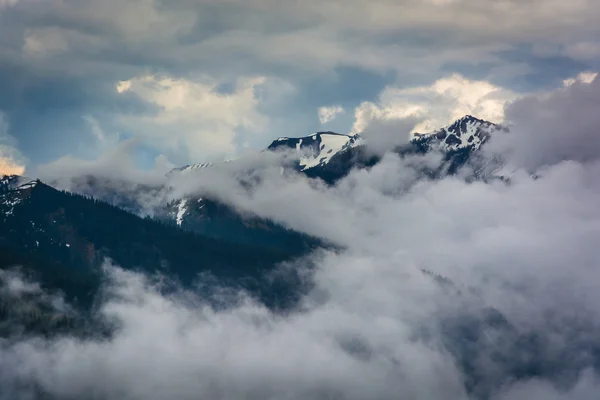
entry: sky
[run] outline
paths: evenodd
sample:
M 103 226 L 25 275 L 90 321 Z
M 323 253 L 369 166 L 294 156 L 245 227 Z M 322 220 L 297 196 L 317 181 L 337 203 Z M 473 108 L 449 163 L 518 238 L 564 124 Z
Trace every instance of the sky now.
M 600 4 L 593 0 L 370 0 L 281 1 L 269 0 L 0 0 L 0 172 L 37 175 L 41 166 L 65 157 L 95 160 L 129 139 L 136 139 L 135 163 L 148 170 L 160 165 L 180 165 L 235 156 L 247 150 L 261 150 L 278 136 L 305 136 L 315 131 L 331 130 L 342 133 L 358 133 L 369 129 L 370 124 L 412 117 L 417 119 L 417 130 L 438 128 L 467 113 L 495 122 L 505 122 L 504 105 L 523 95 L 548 91 L 578 77 L 589 79 L 600 67 Z

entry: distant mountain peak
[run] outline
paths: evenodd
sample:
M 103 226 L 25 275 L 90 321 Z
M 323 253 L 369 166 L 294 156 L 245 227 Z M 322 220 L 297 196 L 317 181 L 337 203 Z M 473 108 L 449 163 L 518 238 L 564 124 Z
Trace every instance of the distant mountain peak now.
M 466 115 L 447 126 L 435 131 L 428 133 L 415 133 L 410 141 L 417 142 L 428 142 L 429 145 L 434 145 L 444 150 L 456 150 L 464 148 L 478 149 L 484 142 L 488 140 L 491 134 L 496 131 L 507 130 L 504 126 L 492 123 L 478 118 L 471 115 Z
M 35 180 L 30 178 L 17 175 L 4 175 L 0 177 L 0 194 L 6 193 L 14 190 L 29 189 L 37 184 L 39 180 Z
M 168 172 L 167 176 L 177 173 L 181 173 L 186 174 L 194 171 L 201 170 L 205 168 L 212 167 L 217 164 L 222 163 L 228 163 L 234 161 L 233 159 L 229 159 L 221 162 L 210 162 L 190 164 L 180 167 L 175 168 Z
M 280 142 L 286 141 L 292 139 L 304 139 L 315 138 L 322 135 L 328 135 L 339 136 L 352 137 L 354 136 L 343 134 L 338 133 L 331 131 L 319 131 L 321 132 L 316 132 L 311 135 L 295 138 L 286 137 L 286 136 L 275 139 L 268 148 L 270 148 Z
M 5 175 L 0 178 L 0 218 L 5 218 L 13 215 L 15 206 L 18 206 L 24 199 L 28 197 L 32 190 L 39 182 L 38 180 L 34 180 L 16 175 Z
M 299 166 L 302 171 L 328 163 L 334 155 L 349 148 L 359 145 L 360 139 L 358 135 L 349 135 L 341 134 L 329 131 L 324 132 L 316 132 L 311 135 L 297 138 L 281 137 L 272 142 L 266 150 L 275 151 L 285 149 L 290 149 L 295 150 L 299 158 Z
M 330 131 L 320 131 L 304 137 L 294 137 L 282 136 L 272 141 L 265 151 L 278 151 L 282 150 L 295 151 L 298 159 L 298 169 L 303 172 L 316 167 L 321 167 L 329 163 L 333 157 L 349 149 L 363 144 L 363 139 L 359 134 L 353 135 L 343 134 Z M 481 119 L 469 114 L 464 116 L 445 127 L 429 133 L 414 133 L 411 142 L 417 142 L 446 151 L 468 148 L 476 150 L 487 140 L 494 131 L 507 130 L 503 126 Z M 221 163 L 209 162 L 186 165 L 172 170 L 167 174 L 188 173 L 214 166 Z M 233 161 L 228 159 L 225 163 Z

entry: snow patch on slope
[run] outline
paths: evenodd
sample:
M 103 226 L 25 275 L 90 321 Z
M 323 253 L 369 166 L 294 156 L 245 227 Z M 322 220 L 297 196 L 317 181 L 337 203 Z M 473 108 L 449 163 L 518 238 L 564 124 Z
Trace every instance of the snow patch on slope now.
M 186 211 L 187 213 L 187 199 L 182 199 L 179 203 L 177 207 L 176 222 L 178 226 L 181 226 L 183 221 L 183 216 L 184 218 Z
M 29 178 L 13 175 L 7 176 L 0 177 L 0 205 L 5 211 L 5 216 L 10 216 L 14 214 L 14 208 L 22 202 L 24 197 L 23 196 L 25 192 L 35 187 L 38 182 Z
M 300 158 L 300 162 L 301 170 L 305 170 L 316 166 L 326 164 L 330 161 L 332 157 L 346 147 L 351 140 L 351 137 L 342 135 L 321 134 L 321 143 L 320 141 L 318 152 L 312 156 L 304 156 Z M 312 135 L 314 140 L 316 135 Z
M 22 190 L 29 189 L 33 187 L 37 184 L 37 181 L 30 178 L 25 177 L 16 175 L 5 175 L 0 177 L 0 194 L 8 192 L 14 190 Z
M 205 169 L 206 168 L 212 167 L 219 164 L 219 162 L 207 162 L 205 163 L 199 163 L 188 165 L 171 170 L 167 175 L 168 176 L 174 173 L 186 174 Z M 223 163 L 229 163 L 235 160 L 233 159 L 223 160 L 222 164 Z
M 14 207 L 21 203 L 22 199 L 18 197 L 14 197 L 12 198 L 6 198 L 1 200 L 0 204 L 5 207 L 9 208 L 5 213 L 6 216 L 10 216 L 13 215 L 14 209 Z
M 318 132 L 306 137 L 298 138 L 281 137 L 272 142 L 267 150 L 276 151 L 283 149 L 291 149 L 295 151 L 298 160 L 299 166 L 302 171 L 318 166 L 326 165 L 335 155 L 344 150 L 358 145 L 359 137 L 340 134 L 332 132 Z

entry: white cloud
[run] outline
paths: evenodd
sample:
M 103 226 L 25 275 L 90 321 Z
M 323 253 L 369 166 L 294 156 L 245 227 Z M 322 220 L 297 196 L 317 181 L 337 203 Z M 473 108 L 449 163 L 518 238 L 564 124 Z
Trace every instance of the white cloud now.
M 0 145 L 0 176 L 5 175 L 21 175 L 25 172 L 25 167 L 14 160 L 4 147 Z
M 41 178 L 49 182 L 68 182 L 76 178 L 83 177 L 92 176 L 117 180 L 128 180 L 131 184 L 135 183 L 142 184 L 160 182 L 164 176 L 164 171 L 148 170 L 141 170 L 135 167 L 134 152 L 140 144 L 140 140 L 136 138 L 128 139 L 107 147 L 102 151 L 96 159 L 92 160 L 79 159 L 71 156 L 64 156 L 50 163 L 42 165 L 38 168 L 38 173 Z M 156 160 L 162 167 L 167 161 L 162 157 L 158 157 Z
M 339 105 L 334 105 L 332 106 L 323 106 L 318 109 L 318 114 L 321 124 L 325 124 L 332 121 L 340 114 L 346 111 Z
M 125 81 L 121 81 L 117 83 L 116 88 L 117 92 L 119 93 L 123 93 L 131 89 L 132 85 L 132 82 L 129 80 Z
M 395 104 L 395 105 L 369 102 L 365 102 L 355 109 L 355 121 L 352 129 L 352 133 L 359 133 L 365 131 L 371 122 L 379 120 L 387 121 L 394 120 L 402 120 L 407 118 L 420 116 L 424 114 L 424 109 L 422 105 L 412 104 L 406 102 L 402 104 Z
M 589 72 L 583 72 L 579 74 L 575 77 L 566 79 L 563 81 L 563 85 L 566 87 L 570 86 L 577 82 L 590 83 L 597 77 L 598 73 L 596 72 L 591 72 L 587 71 Z
M 140 145 L 140 140 L 136 138 L 128 139 L 118 142 L 110 142 L 110 137 L 108 142 L 99 142 L 99 155 L 93 160 L 80 159 L 72 156 L 64 156 L 50 163 L 38 166 L 35 171 L 37 177 L 56 188 L 114 201 L 125 208 L 143 215 L 152 215 L 157 208 L 165 204 L 168 200 L 168 193 L 164 185 L 166 181 L 165 174 L 171 170 L 174 166 L 165 155 L 158 155 L 154 160 L 154 165 L 149 168 L 140 169 L 136 163 L 135 155 Z M 137 207 L 130 208 L 135 203 Z
M 222 93 L 218 92 L 219 82 L 209 78 L 204 78 L 197 80 L 180 79 L 147 75 L 116 83 L 116 91 L 122 95 L 132 93 L 157 109 L 151 115 L 137 116 L 121 114 L 118 119 L 122 125 L 139 137 L 149 139 L 159 149 L 170 151 L 183 150 L 191 159 L 200 161 L 206 158 L 233 154 L 236 150 L 235 138 L 239 130 L 259 133 L 266 128 L 269 119 L 257 110 L 260 103 L 255 92 L 269 81 L 265 77 L 241 78 L 236 81 L 232 92 Z
M 366 129 L 371 122 L 379 120 L 393 120 L 411 117 L 421 120 L 415 127 L 413 131 L 427 132 L 448 124 L 454 120 L 468 114 L 493 122 L 500 123 L 504 121 L 504 107 L 506 102 L 516 98 L 516 94 L 506 89 L 494 85 L 486 81 L 470 80 L 458 74 L 454 74 L 448 77 L 437 80 L 432 85 L 408 88 L 387 87 L 380 95 L 377 102 L 365 102 L 355 109 L 355 121 L 352 132 L 360 132 Z

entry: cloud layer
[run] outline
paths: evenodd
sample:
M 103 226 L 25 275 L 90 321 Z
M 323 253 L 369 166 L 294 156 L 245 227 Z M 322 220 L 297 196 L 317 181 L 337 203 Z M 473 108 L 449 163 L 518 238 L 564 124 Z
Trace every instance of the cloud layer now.
M 438 80 L 430 86 L 406 88 L 388 87 L 380 94 L 378 102 L 365 102 L 356 109 L 353 131 L 358 132 L 366 130 L 370 122 L 400 120 L 410 117 L 420 119 L 419 124 L 413 128 L 418 132 L 431 132 L 469 114 L 494 123 L 502 123 L 504 119 L 504 108 L 506 103 L 515 99 L 517 95 L 508 90 L 493 85 L 486 81 L 473 81 L 457 74 Z
M 539 155 L 535 162 L 524 164 L 522 154 L 509 151 L 503 153 L 516 168 L 510 182 L 468 183 L 456 176 L 432 181 L 419 175 L 419 166 L 438 161 L 429 157 L 402 158 L 389 153 L 371 170 L 356 170 L 332 188 L 293 174 L 282 174 L 270 156 L 232 163 L 174 182 L 177 191 L 213 195 L 234 207 L 279 221 L 289 227 L 328 239 L 344 248 L 339 251 L 321 251 L 309 256 L 318 267 L 305 273 L 314 285 L 298 307 L 285 314 L 274 313 L 241 294 L 227 308 L 216 310 L 202 293 L 163 293 L 141 276 L 108 266 L 107 300 L 102 304 L 99 315 L 121 326 L 110 340 L 78 339 L 70 337 L 25 339 L 0 344 L 0 379 L 7 398 L 25 398 L 35 390 L 65 398 L 85 397 L 138 399 L 189 398 L 236 399 L 390 399 L 394 398 L 427 399 L 592 399 L 599 390 L 596 368 L 598 361 L 600 254 L 596 246 L 600 231 L 600 162 L 581 146 L 568 147 L 569 152 L 556 151 L 572 137 L 595 138 L 598 131 L 588 130 L 596 120 L 583 103 L 600 93 L 597 82 L 572 85 L 541 97 L 526 97 L 510 105 L 508 116 L 519 116 L 518 110 L 527 110 L 529 124 L 517 135 L 501 137 Z M 547 121 L 571 120 L 571 114 L 582 108 L 575 123 L 550 130 Z M 250 190 L 239 182 L 240 178 L 263 178 Z M 302 271 L 308 263 L 300 259 L 287 267 Z M 526 147 L 527 140 L 549 145 Z M 248 172 L 246 161 L 255 167 Z

